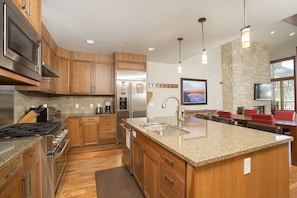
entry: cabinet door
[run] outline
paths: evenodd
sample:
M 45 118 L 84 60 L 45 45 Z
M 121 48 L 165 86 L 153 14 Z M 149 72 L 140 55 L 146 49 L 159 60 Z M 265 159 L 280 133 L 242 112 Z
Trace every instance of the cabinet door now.
M 134 160 L 133 161 L 133 175 L 138 185 L 143 192 L 143 178 L 144 174 L 143 165 L 143 157 L 144 151 L 142 147 L 141 146 L 141 142 L 137 140 L 137 138 L 134 139 L 133 152 L 133 156 Z
M 97 94 L 104 95 L 113 95 L 114 93 L 114 66 L 111 64 L 104 64 L 94 63 L 94 70 L 93 75 L 94 73 L 93 80 L 94 78 L 93 84 L 95 90 L 93 91 Z
M 143 162 L 144 160 L 144 175 L 143 186 L 143 190 L 145 197 L 149 197 L 153 198 L 155 197 L 159 197 L 160 179 L 160 166 L 158 153 L 146 148 L 145 147 L 144 157 Z
M 23 194 L 23 184 L 22 180 L 23 166 L 23 156 L 20 156 L 4 167 L 0 169 L 0 197 L 3 198 L 20 198 L 24 197 Z
M 70 148 L 78 147 L 82 147 L 83 145 L 83 141 L 81 127 L 81 118 L 79 117 L 72 117 L 67 119 L 67 127 L 69 131 L 69 136 L 70 142 L 69 140 Z
M 57 56 L 56 61 L 56 69 L 59 74 L 60 77 L 55 79 L 55 90 L 57 94 L 68 94 L 69 92 L 69 70 L 70 60 L 68 59 Z
M 99 144 L 99 121 L 98 117 L 85 117 L 87 118 L 82 118 L 82 126 L 83 144 L 85 146 L 91 145 L 95 145 Z
M 40 36 L 41 34 L 41 0 L 12 0 L 14 3 L 27 19 Z
M 24 161 L 23 181 L 24 185 L 24 193 L 26 198 L 37 198 L 41 197 L 41 168 L 40 143 L 35 144 L 35 145 L 25 152 L 23 157 Z
M 71 61 L 70 72 L 71 72 L 70 91 L 71 93 L 84 94 L 91 94 L 92 90 L 93 92 L 94 87 L 92 87 L 92 80 L 91 75 L 92 69 L 92 64 L 89 62 L 75 61 Z

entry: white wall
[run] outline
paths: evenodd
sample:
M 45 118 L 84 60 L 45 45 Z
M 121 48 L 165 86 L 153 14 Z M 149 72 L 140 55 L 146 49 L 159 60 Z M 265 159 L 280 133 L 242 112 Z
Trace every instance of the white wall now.
M 276 60 L 293 56 L 296 56 L 296 50 L 297 42 L 297 38 L 295 38 L 289 41 L 290 42 L 285 43 L 277 48 L 277 49 L 270 50 L 270 60 Z
M 192 109 L 190 110 L 199 109 L 222 109 L 222 87 L 220 83 L 222 78 L 221 77 L 221 53 L 220 48 L 208 50 L 208 64 L 204 65 L 201 64 L 201 58 L 200 54 L 192 58 L 187 60 L 183 60 L 183 72 L 180 74 L 178 74 L 177 69 L 177 64 L 168 64 L 152 62 L 147 62 L 147 75 L 148 91 L 154 93 L 147 108 L 147 113 L 148 117 L 166 116 L 170 116 L 175 115 L 176 111 L 177 102 L 172 99 L 168 100 L 166 109 L 161 109 L 162 102 L 166 96 L 172 95 L 180 99 L 180 78 L 207 79 L 207 101 L 208 101 L 206 105 L 186 105 L 184 109 Z M 149 83 L 157 83 L 174 84 L 178 84 L 178 88 L 149 88 Z

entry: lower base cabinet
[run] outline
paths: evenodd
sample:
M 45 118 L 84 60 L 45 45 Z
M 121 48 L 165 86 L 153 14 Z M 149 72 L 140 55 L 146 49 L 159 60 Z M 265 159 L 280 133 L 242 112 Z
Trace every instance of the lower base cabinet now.
M 158 145 L 147 138 L 136 130 L 136 135 L 133 140 L 134 146 L 133 148 L 134 162 L 133 174 L 136 181 L 142 191 L 146 197 L 185 197 L 185 178 L 186 162 L 162 148 Z
M 33 146 L 29 149 L 22 155 L 17 158 L 11 162 L 6 166 L 0 170 L 0 198 L 38 198 L 42 197 L 41 194 L 41 167 L 40 142 L 39 142 Z
M 75 117 L 69 117 L 67 120 L 67 126 L 69 131 L 70 147 L 71 148 L 81 147 L 94 145 L 115 144 L 116 142 L 116 116 L 113 114 L 109 115 L 97 116 Z

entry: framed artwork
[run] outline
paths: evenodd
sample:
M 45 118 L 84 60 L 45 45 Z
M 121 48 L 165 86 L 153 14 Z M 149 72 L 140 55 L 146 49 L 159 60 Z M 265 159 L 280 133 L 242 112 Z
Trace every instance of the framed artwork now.
M 207 80 L 195 79 L 181 78 L 181 103 L 184 105 L 192 105 L 203 104 L 207 104 Z

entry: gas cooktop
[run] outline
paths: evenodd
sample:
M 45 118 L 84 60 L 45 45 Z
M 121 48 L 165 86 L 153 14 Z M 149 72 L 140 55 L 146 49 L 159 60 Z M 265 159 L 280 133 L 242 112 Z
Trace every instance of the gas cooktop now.
M 57 129 L 61 126 L 61 122 L 39 122 L 35 123 L 31 123 L 17 124 L 11 125 L 7 127 L 0 129 L 0 138 L 7 138 L 24 137 L 37 136 L 41 136 L 51 134 L 57 131 Z

